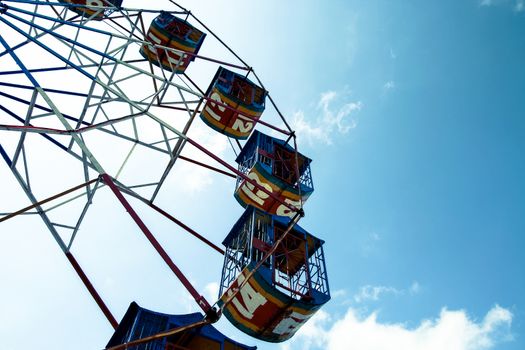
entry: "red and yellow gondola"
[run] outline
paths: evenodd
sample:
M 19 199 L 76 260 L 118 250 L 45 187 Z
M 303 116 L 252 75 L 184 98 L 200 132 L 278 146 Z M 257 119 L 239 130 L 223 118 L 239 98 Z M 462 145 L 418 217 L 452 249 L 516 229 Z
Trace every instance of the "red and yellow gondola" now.
M 253 337 L 270 342 L 282 342 L 292 337 L 300 327 L 322 307 L 330 298 L 323 249 L 323 241 L 308 233 L 297 224 L 284 236 L 291 219 L 267 214 L 253 207 L 249 207 L 236 223 L 224 241 L 226 252 L 224 261 L 219 304 L 224 314 L 234 326 Z M 278 246 L 272 251 L 273 244 Z
M 251 81 L 246 77 L 228 70 L 220 66 L 215 76 L 206 93 L 207 101 L 201 115 L 201 119 L 209 126 L 215 130 L 228 136 L 237 139 L 247 139 L 249 136 L 263 112 L 265 108 L 265 103 L 266 91 Z
M 82 5 L 80 6 L 70 6 L 69 9 L 79 14 L 94 20 L 102 20 L 105 16 L 105 10 L 112 8 L 117 8 L 121 6 L 123 0 L 60 0 L 58 1 L 65 4 L 69 4 Z
M 271 214 L 292 217 L 295 213 L 294 208 L 300 209 L 303 203 L 307 200 L 313 191 L 313 186 L 310 169 L 311 159 L 297 152 L 284 141 L 264 134 L 256 130 L 249 139 L 236 159 L 240 172 L 245 174 L 245 177 L 238 177 L 237 185 L 234 194 L 237 201 L 244 207 L 251 205 Z
M 202 44 L 206 34 L 194 27 L 186 21 L 166 12 L 162 12 L 152 22 L 146 36 L 146 41 L 142 46 L 140 50 L 141 55 L 152 63 L 165 69 L 179 74 L 184 73 L 188 66 L 195 58 Z

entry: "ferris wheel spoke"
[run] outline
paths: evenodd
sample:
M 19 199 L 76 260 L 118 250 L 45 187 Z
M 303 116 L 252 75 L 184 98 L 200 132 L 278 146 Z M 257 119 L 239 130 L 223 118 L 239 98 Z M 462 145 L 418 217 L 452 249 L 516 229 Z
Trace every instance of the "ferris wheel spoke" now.
M 28 44 L 32 42 L 30 40 L 26 40 L 14 46 L 13 45 L 12 50 L 16 50 L 19 49 Z M 46 32 L 36 33 L 36 31 L 34 36 L 31 35 L 31 31 L 27 35 L 36 39 L 39 39 L 45 35 L 49 33 Z M 65 23 L 58 22 L 51 26 L 50 30 L 53 31 L 57 29 L 61 26 L 65 24 Z M 5 52 L 0 52 L 0 58 L 8 53 L 7 51 L 3 51 Z M 34 30 L 32 26 L 29 26 L 30 30 Z
M 150 201 L 153 202 L 157 196 L 163 184 L 171 170 L 175 164 L 177 159 L 182 151 L 187 140 L 181 137 L 178 141 L 171 153 L 172 155 L 159 181 L 159 182 L 152 195 Z M 182 132 L 183 136 L 187 134 L 203 101 L 202 97 L 199 103 L 191 115 Z M 182 99 L 183 97 L 181 92 Z
M 128 187 L 124 185 L 115 179 L 115 182 L 118 186 L 121 191 L 139 200 L 149 207 L 153 209 L 168 219 L 176 224 L 195 237 L 221 254 L 224 254 L 224 250 L 220 248 L 209 240 L 203 235 L 200 234 L 169 213 L 153 203 L 152 201 L 142 196 Z
M 107 50 L 104 52 L 96 50 L 86 45 L 80 43 L 76 40 L 72 39 L 36 24 L 33 26 L 42 31 L 42 35 L 48 34 L 58 39 L 63 43 L 67 43 L 72 50 L 77 46 L 102 58 L 107 60 L 107 62 L 115 62 L 115 64 L 119 64 L 131 69 L 137 70 L 137 73 L 145 74 L 149 75 L 158 80 L 164 81 L 181 89 L 190 94 L 196 94 L 193 90 L 171 82 L 172 79 L 169 79 L 164 76 L 161 78 L 155 75 L 137 67 L 126 61 L 117 59 L 112 52 Z M 142 44 L 144 40 L 132 39 L 127 36 L 118 36 L 112 33 L 66 22 L 60 24 L 66 24 L 71 26 L 75 26 L 78 30 L 82 29 L 106 36 L 108 41 L 108 47 L 110 41 L 116 38 L 124 40 L 125 44 L 120 48 L 114 50 L 121 49 L 132 44 Z M 37 44 L 56 56 L 65 63 L 71 63 L 72 68 L 76 69 L 95 66 L 97 67 L 109 64 L 110 63 L 96 63 L 90 57 L 85 54 L 81 54 L 79 50 L 74 50 L 76 54 L 80 55 L 86 59 L 92 60 L 92 64 L 74 64 L 65 57 L 56 54 L 51 50 L 37 41 L 36 38 L 26 35 L 27 39 Z M 10 15 L 10 17 L 18 20 L 27 25 L 32 23 L 18 16 Z M 94 79 L 91 75 L 85 71 L 81 70 L 89 78 Z M 52 20 L 57 20 L 47 16 L 42 16 L 42 18 Z M 31 12 L 21 10 L 22 12 L 27 14 Z M 11 27 L 16 30 L 16 27 Z
M 167 154 L 170 154 L 169 150 L 163 149 L 155 146 L 155 144 L 167 142 L 181 138 L 179 136 L 151 143 L 146 143 L 136 138 L 133 138 L 120 133 L 102 128 L 102 126 L 109 125 L 120 122 L 120 121 L 135 117 L 134 115 L 129 115 L 131 116 L 124 117 L 119 120 L 112 120 L 95 125 L 82 122 L 89 125 L 87 127 L 74 130 L 63 130 L 47 128 L 37 127 L 30 125 L 14 126 L 16 125 L 0 125 L 0 130 L 19 131 L 37 133 L 59 146 L 62 150 L 67 151 L 67 147 L 61 144 L 47 135 L 52 134 L 60 135 L 76 133 L 82 133 L 92 129 L 95 129 L 126 140 L 133 143 L 149 148 L 155 151 Z M 7 113 L 13 113 L 1 106 L 0 109 Z M 13 114 L 16 119 L 22 122 L 24 120 Z M 70 119 L 74 121 L 78 121 L 78 119 L 70 117 Z M 79 155 L 75 154 L 75 155 L 78 159 Z
M 66 256 L 68 260 L 73 267 L 91 295 L 107 319 L 113 328 L 115 329 L 118 327 L 118 323 L 115 318 L 110 311 L 83 270 L 71 252 L 67 252 Z
M 118 324 L 114 317 L 109 310 L 91 282 L 77 261 L 69 250 L 65 243 L 56 229 L 56 224 L 52 223 L 46 213 L 41 206 L 42 204 L 38 202 L 36 198 L 19 173 L 16 169 L 12 169 L 12 172 L 29 199 L 33 203 L 32 208 L 36 209 L 37 212 L 60 248 L 66 256 L 68 260 L 94 299 L 97 304 L 113 327 L 116 328 Z M 9 158 L 6 154 L 1 145 L 0 146 L 0 152 L 4 158 L 5 161 L 9 163 Z M 0 221 L 5 221 L 8 217 L 3 217 Z
M 104 129 L 98 129 L 98 130 L 103 132 L 120 138 L 130 142 L 134 144 L 137 144 L 154 151 L 170 155 L 170 152 L 165 149 L 158 147 L 157 147 L 153 144 L 147 143 L 136 138 L 130 137 L 110 130 Z M 179 138 L 178 136 L 175 138 Z
M 29 170 L 26 155 L 25 148 L 22 148 L 23 166 L 26 183 L 30 191 L 31 189 L 31 185 L 30 183 Z M 17 166 L 15 165 L 17 164 L 13 163 L 15 167 Z
M 89 187 L 93 182 L 90 181 L 86 183 L 86 191 L 87 197 L 86 202 L 74 228 L 69 242 L 67 246 L 67 251 L 70 251 L 74 241 L 80 228 L 82 222 L 84 218 L 87 213 L 89 208 L 92 204 L 93 198 L 99 186 L 103 185 L 100 180 L 100 177 L 97 177 L 96 181 L 92 190 Z M 81 194 L 82 197 L 85 194 Z
M 71 66 L 61 66 L 57 67 L 38 68 L 28 69 L 30 73 L 57 72 L 62 71 L 74 70 L 75 68 Z M 4 71 L 0 72 L 0 76 L 12 75 L 23 74 L 24 72 L 20 70 L 14 70 L 10 71 Z M 144 59 L 135 59 L 131 60 L 125 60 L 121 62 L 131 65 L 144 61 Z M 93 64 L 89 65 L 85 64 L 82 67 L 87 69 L 97 67 L 100 65 L 98 64 Z M 115 65 L 119 62 L 110 61 L 112 62 L 105 62 L 101 65 L 106 66 Z M 0 86 L 1 85 L 9 86 L 9 83 L 4 82 L 0 82 Z M 70 92 L 68 93 L 73 94 L 80 94 L 82 93 Z M 8 53 L 8 51 L 4 51 L 4 55 Z M 15 46 L 11 49 L 15 50 Z
M 78 159 L 81 159 L 77 154 L 68 151 L 67 147 L 65 146 L 57 140 L 52 137 L 48 135 L 48 132 L 42 133 L 44 132 L 38 132 L 40 135 L 53 144 L 63 150 L 73 155 Z M 1 105 L 0 104 L 0 109 L 8 115 L 12 117 L 23 124 L 24 124 L 24 120 L 12 111 Z M 5 130 L 19 130 L 24 126 L 7 126 L 3 125 L 5 126 L 0 126 L 0 129 Z M 33 126 L 29 125 L 27 127 L 27 131 L 35 131 L 30 129 Z M 10 159 L 10 163 L 12 163 L 11 161 Z
M 169 125 L 157 117 L 147 111 L 147 109 L 141 108 L 138 104 L 133 101 L 129 100 L 126 96 L 124 96 L 117 91 L 107 85 L 103 83 L 98 79 L 94 77 L 89 75 L 92 79 L 96 81 L 106 89 L 106 93 L 110 91 L 121 98 L 131 106 L 136 108 L 140 110 L 151 118 L 167 128 L 171 131 L 177 134 L 182 137 L 185 137 L 180 132 Z M 33 85 L 38 86 L 38 84 L 30 72 L 24 67 L 23 71 L 28 78 L 32 81 Z M 19 61 L 16 56 L 11 49 L 12 56 L 16 57 L 15 60 Z M 187 90 L 182 87 L 178 87 L 176 88 Z M 21 68 L 23 65 L 20 61 Z M 52 101 L 48 101 L 48 105 L 49 103 Z M 62 59 L 64 57 L 59 57 Z M 5 47 L 8 49 L 8 46 Z M 2 20 L 1 16 L 0 20 Z M 55 113 L 57 112 L 55 109 Z M 4 44 L 7 45 L 7 43 Z
M 115 36 L 114 34 L 77 25 L 75 26 L 78 30 L 82 29 L 93 30 L 95 33 L 102 34 L 108 37 L 107 42 L 106 52 L 99 51 L 87 45 L 82 44 L 75 40 L 36 24 L 32 24 L 27 20 L 9 13 L 8 16 L 27 25 L 36 27 L 44 33 L 52 36 L 59 40 L 63 45 L 69 45 L 70 50 L 76 55 L 80 63 L 76 64 L 66 57 L 59 54 L 42 43 L 34 37 L 28 35 L 23 31 L 1 17 L 0 20 L 9 26 L 20 34 L 24 35 L 29 40 L 42 48 L 76 70 L 83 74 L 88 78 L 92 80 L 97 80 L 96 77 L 89 73 L 84 68 L 87 66 L 91 67 L 95 66 L 99 68 L 105 65 L 104 58 L 109 62 L 115 62 L 115 65 L 120 64 L 132 69 L 138 69 L 125 61 L 119 60 L 107 53 L 111 41 Z M 82 49 L 101 58 L 101 63 L 96 61 L 86 54 L 76 49 L 77 46 Z M 125 48 L 132 42 L 129 38 L 122 37 L 119 39 L 124 39 L 126 42 Z M 90 61 L 90 64 L 81 63 L 81 57 Z M 138 70 L 138 73 L 149 74 L 143 70 Z M 42 18 L 51 19 L 50 17 L 44 16 Z M 186 92 L 193 93 L 190 89 Z M 73 25 L 71 23 L 66 24 Z M 27 11 L 22 11 L 26 13 Z
M 63 240 L 60 236 L 55 227 L 49 218 L 39 202 L 33 193 L 28 182 L 27 182 L 16 168 L 10 165 L 11 171 L 28 198 L 31 202 L 33 207 L 37 212 L 45 224 L 55 240 L 65 254 L 67 248 Z M 12 161 L 8 157 L 4 157 L 4 160 L 12 165 Z M 6 152 L 2 152 L 3 154 Z M 5 220 L 5 218 L 2 219 Z
M 200 295 L 195 288 L 173 261 L 142 220 L 130 204 L 125 198 L 111 177 L 106 174 L 101 174 L 102 178 L 104 182 L 111 190 L 124 207 L 128 213 L 164 261 L 191 295 L 204 312 L 207 314 L 214 311 L 207 301 L 204 296 Z
M 178 158 L 193 164 L 198 165 L 202 167 L 207 169 L 212 170 L 223 175 L 227 176 L 231 178 L 237 178 L 237 176 L 231 172 L 227 172 L 218 168 L 209 165 L 184 156 L 179 154 Z
M 86 99 L 80 115 L 76 121 L 75 128 L 75 129 L 79 129 L 84 122 L 89 105 L 89 102 L 92 97 L 93 99 L 93 91 L 95 86 L 95 82 L 92 82 L 90 88 L 89 92 L 84 96 Z M 71 149 L 73 145 L 74 140 L 72 138 L 69 144 L 68 149 Z M 83 159 L 85 156 L 85 154 L 83 154 Z M 89 126 L 93 125 L 92 124 L 91 122 Z
M 154 191 L 151 198 L 151 202 L 153 202 L 158 194 L 159 191 L 169 173 L 175 164 L 176 161 L 183 149 L 185 144 L 184 138 L 179 138 L 174 148 L 171 152 L 172 155 L 170 160 L 159 181 L 157 186 Z M 190 117 L 185 126 L 182 132 L 186 136 L 188 132 L 202 103 L 203 99 L 200 100 L 199 103 L 192 113 L 190 113 L 190 109 L 181 91 L 179 90 L 180 97 L 186 106 L 187 110 L 190 115 Z M 168 148 L 170 144 L 167 142 Z
M 123 8 L 120 12 L 124 15 L 118 16 L 109 17 L 106 23 L 117 32 L 124 37 L 133 38 L 137 41 L 143 41 L 146 32 L 143 25 L 139 27 L 139 21 L 142 25 L 142 12 L 132 13 Z M 120 23 L 116 20 L 121 18 L 125 20 L 125 21 L 131 28 L 131 30 L 123 24 Z M 135 16 L 135 21 L 130 20 Z
M 63 13 L 65 14 L 67 10 L 67 8 L 63 7 L 61 7 L 62 11 L 63 12 L 59 12 L 54 5 L 51 5 L 49 6 L 54 13 L 58 18 L 62 18 L 63 17 L 62 14 Z M 45 0 L 46 2 L 50 2 L 50 0 Z M 74 18 L 78 16 L 78 15 L 74 17 Z M 38 6 L 37 4 L 36 6 Z M 35 12 L 37 12 L 36 10 Z
M 200 99 L 196 108 L 192 111 L 184 95 L 180 89 L 177 89 L 182 102 L 186 108 L 186 110 L 190 119 L 186 125 L 183 132 L 185 134 L 187 134 L 195 116 L 198 111 L 201 104 L 203 100 L 202 98 Z M 166 90 L 165 89 L 164 94 L 165 95 L 166 94 Z
M 32 37 L 27 35 L 26 33 L 10 22 L 6 20 L 0 16 L 0 21 L 2 22 L 20 34 L 25 36 L 29 40 L 33 43 L 39 46 L 52 55 L 56 57 L 68 65 L 69 65 L 93 81 L 97 79 L 92 75 L 86 71 L 79 65 L 73 63 L 44 44 Z M 11 18 L 18 19 L 27 25 L 29 22 L 17 16 L 9 15 Z M 13 57 L 14 54 L 13 49 L 6 46 L 6 50 L 10 52 Z M 24 65 L 23 71 L 27 75 L 29 72 Z M 41 26 L 37 26 L 48 33 L 52 33 Z M 22 67 L 23 63 L 16 58 L 20 63 L 19 66 Z M 35 82 L 37 81 L 32 81 L 35 86 L 39 84 Z M 59 36 L 62 38 L 64 36 Z
M 29 103 L 29 107 L 27 111 L 25 119 L 24 124 L 26 127 L 30 122 L 37 96 L 37 94 L 36 90 L 34 90 L 32 95 L 31 100 Z M 16 164 L 21 151 L 23 150 L 23 146 L 26 134 L 26 132 L 22 132 L 20 136 L 19 141 L 14 154 L 13 159 L 13 164 L 17 165 Z

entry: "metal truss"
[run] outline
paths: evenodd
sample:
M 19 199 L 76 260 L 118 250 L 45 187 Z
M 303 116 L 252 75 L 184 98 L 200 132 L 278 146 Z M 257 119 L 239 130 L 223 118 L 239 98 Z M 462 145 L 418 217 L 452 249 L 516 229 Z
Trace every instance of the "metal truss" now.
M 214 318 L 212 307 L 193 287 L 160 245 L 123 194 L 136 198 L 183 228 L 218 252 L 223 253 L 221 249 L 154 204 L 171 170 L 179 159 L 199 165 L 231 177 L 244 178 L 262 191 L 275 196 L 209 150 L 187 136 L 192 124 L 207 98 L 202 87 L 186 74 L 176 74 L 160 68 L 143 58 L 139 52 L 140 46 L 152 44 L 144 40 L 150 22 L 161 11 L 141 9 L 109 8 L 103 21 L 96 21 L 71 11 L 66 4 L 52 1 L 20 0 L 0 0 L 0 154 L 30 202 L 30 206 L 15 212 L 0 213 L 0 222 L 21 214 L 39 216 L 113 327 L 117 322 L 76 260 L 72 252 L 77 235 L 97 193 L 104 187 L 108 188 L 125 208 L 158 253 L 209 317 Z M 235 63 L 227 62 L 208 57 L 193 55 L 200 61 L 232 67 L 252 74 L 262 84 L 251 68 L 199 20 L 188 11 L 177 5 L 177 10 L 169 12 L 192 18 L 232 54 Z M 220 164 L 225 170 L 185 157 L 180 154 L 188 143 Z M 291 137 L 295 136 L 270 97 L 272 104 L 288 130 L 260 123 Z M 129 164 L 135 160 L 144 161 L 148 171 L 134 172 Z M 58 190 L 41 182 L 42 178 L 59 179 Z M 155 45 L 155 49 L 180 52 L 172 48 Z M 293 212 L 298 209 L 285 203 Z M 225 254 L 241 254 L 228 250 Z

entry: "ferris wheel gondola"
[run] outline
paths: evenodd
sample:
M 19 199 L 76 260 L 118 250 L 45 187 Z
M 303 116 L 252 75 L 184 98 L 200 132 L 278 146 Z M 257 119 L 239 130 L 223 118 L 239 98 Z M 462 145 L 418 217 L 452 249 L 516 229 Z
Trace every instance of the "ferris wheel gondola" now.
M 117 8 L 121 6 L 123 0 L 57 0 L 60 2 L 68 5 L 67 8 L 72 11 L 84 16 L 89 19 L 98 20 L 102 20 L 106 15 L 106 11 L 112 10 Z M 68 6 L 72 4 L 79 5 L 77 6 Z
M 265 107 L 265 103 L 266 91 L 245 77 L 220 66 L 207 91 L 206 95 L 208 99 L 201 114 L 201 119 L 209 126 L 213 129 L 235 139 L 246 139 L 251 134 Z
M 150 43 L 144 43 L 140 50 L 141 55 L 154 64 L 159 66 L 165 69 L 179 74 L 184 73 L 189 64 L 194 61 L 205 38 L 206 34 L 192 26 L 186 21 L 166 12 L 163 12 L 152 21 L 146 36 L 146 40 Z

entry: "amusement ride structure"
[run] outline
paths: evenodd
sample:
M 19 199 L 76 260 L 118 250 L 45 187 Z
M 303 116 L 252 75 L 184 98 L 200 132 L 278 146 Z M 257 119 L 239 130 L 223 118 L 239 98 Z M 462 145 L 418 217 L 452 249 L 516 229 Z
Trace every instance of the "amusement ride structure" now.
M 322 241 L 297 224 L 304 213 L 303 206 L 314 190 L 309 158 L 298 151 L 295 134 L 252 68 L 191 12 L 170 0 L 173 10 L 127 9 L 122 0 L 0 0 L 0 156 L 31 204 L 18 210 L 0 214 L 0 223 L 20 215 L 38 215 L 115 331 L 105 349 L 167 350 L 182 349 L 253 349 L 223 335 L 211 325 L 224 315 L 235 327 L 255 338 L 270 342 L 281 342 L 290 338 L 330 297 Z M 114 200 L 121 204 L 160 257 L 180 281 L 203 313 L 174 315 L 146 310 L 133 301 L 122 320 L 118 322 L 73 253 L 75 238 L 97 194 L 104 191 L 112 193 Z M 237 221 L 233 220 L 230 232 L 224 232 L 224 250 L 158 205 L 156 199 L 177 162 L 184 162 L 230 178 L 233 198 L 246 210 Z M 212 250 L 224 255 L 218 300 L 211 303 L 197 290 L 157 239 L 133 205 L 133 201 L 138 201 L 195 237 Z M 202 123 L 228 139 L 237 164 L 232 164 L 188 134 L 194 123 Z M 60 176 L 55 169 L 62 161 L 74 164 L 75 174 L 62 181 L 62 191 L 52 193 L 35 178 L 45 173 L 52 177 Z M 200 55 L 201 48 L 211 41 L 220 46 L 234 58 L 230 61 Z M 139 171 L 127 169 L 140 148 L 151 154 Z M 35 143 L 42 143 L 56 151 L 42 166 L 42 157 L 34 157 Z M 209 75 L 207 86 L 200 86 L 192 75 L 199 70 L 199 63 L 216 73 Z M 208 163 L 181 154 L 188 146 L 206 156 Z M 265 109 L 271 109 L 280 120 L 279 124 L 265 121 Z M 113 139 L 126 146 L 124 155 L 114 156 L 125 148 L 112 144 Z M 114 159 L 122 160 L 116 168 Z

